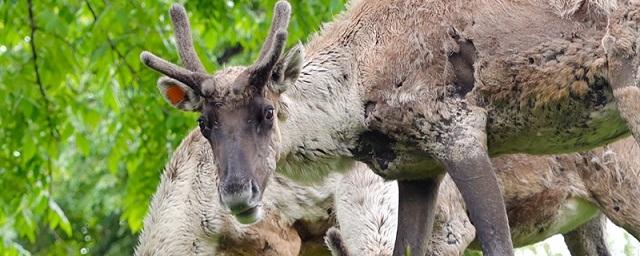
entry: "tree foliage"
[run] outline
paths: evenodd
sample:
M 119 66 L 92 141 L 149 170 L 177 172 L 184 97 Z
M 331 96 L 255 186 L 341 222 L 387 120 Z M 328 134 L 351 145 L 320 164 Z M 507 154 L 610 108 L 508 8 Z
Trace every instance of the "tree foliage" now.
M 143 67 L 138 58 L 141 51 L 146 49 L 178 62 L 168 11 L 172 2 L 164 0 L 117 1 L 101 0 L 0 0 L 0 96 L 0 186 L 4 191 L 0 196 L 0 255 L 75 255 L 79 254 L 108 255 L 131 254 L 151 197 L 157 185 L 162 168 L 174 149 L 189 130 L 195 127 L 195 114 L 175 111 L 163 102 L 154 84 L 159 75 Z M 263 1 L 253 0 L 196 0 L 185 3 L 192 24 L 196 49 L 208 70 L 213 71 L 224 65 L 247 64 L 255 57 L 268 30 L 274 0 Z M 325 0 L 321 1 L 292 1 L 293 13 L 290 26 L 289 45 L 305 39 L 344 7 L 344 0 Z

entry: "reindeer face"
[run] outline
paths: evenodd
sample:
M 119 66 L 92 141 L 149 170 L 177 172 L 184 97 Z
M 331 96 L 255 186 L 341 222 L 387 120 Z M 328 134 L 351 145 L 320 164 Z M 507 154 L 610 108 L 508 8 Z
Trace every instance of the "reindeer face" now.
M 289 3 L 281 1 L 276 4 L 272 27 L 256 63 L 248 67 L 235 67 L 222 70 L 213 75 L 206 73 L 193 48 L 189 26 L 184 8 L 175 4 L 170 12 L 174 26 L 177 44 L 184 68 L 174 65 L 147 52 L 140 54 L 144 64 L 166 76 L 159 79 L 158 87 L 170 104 L 182 110 L 197 111 L 201 113 L 198 123 L 203 136 L 210 142 L 219 176 L 218 189 L 221 202 L 236 216 L 238 221 L 248 224 L 259 220 L 262 212 L 260 202 L 269 178 L 275 170 L 279 134 L 277 124 L 280 94 L 297 79 L 302 63 L 302 48 L 299 44 L 282 57 L 290 11 Z

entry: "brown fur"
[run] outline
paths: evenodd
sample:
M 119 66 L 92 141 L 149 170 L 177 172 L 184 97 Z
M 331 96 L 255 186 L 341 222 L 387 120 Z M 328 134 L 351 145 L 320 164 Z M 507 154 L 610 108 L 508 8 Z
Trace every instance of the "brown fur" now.
M 221 121 L 222 138 L 241 145 L 227 150 L 232 144 L 210 140 L 212 145 L 224 144 L 216 154 L 220 171 L 226 172 L 230 162 L 233 170 L 247 173 L 233 182 L 221 182 L 243 188 L 220 198 L 238 201 L 236 212 L 260 202 L 248 193 L 251 181 L 258 180 L 260 192 L 266 185 L 265 180 L 277 168 L 300 170 L 312 165 L 325 165 L 320 170 L 339 165 L 343 171 L 346 159 L 356 159 L 366 162 L 380 175 L 388 179 L 421 180 L 433 184 L 420 198 L 417 190 L 401 191 L 400 204 L 404 205 L 409 197 L 422 202 L 432 198 L 438 183 L 434 182 L 446 169 L 462 192 L 483 244 L 485 255 L 512 254 L 504 205 L 488 156 L 515 153 L 555 154 L 588 150 L 626 136 L 630 130 L 640 141 L 640 114 L 636 112 L 640 91 L 633 79 L 637 75 L 638 59 L 633 45 L 638 38 L 636 3 L 623 3 L 616 9 L 615 0 L 557 0 L 547 1 L 525 0 L 443 0 L 427 1 L 405 0 L 354 1 L 345 12 L 309 43 L 304 65 L 295 68 L 292 76 L 284 80 L 273 74 L 274 67 L 281 52 L 288 18 L 289 5 L 282 2 L 277 4 L 273 26 L 257 63 L 222 80 L 200 71 L 186 60 L 187 71 L 145 52 L 141 57 L 145 64 L 199 91 L 234 91 L 239 88 L 253 92 L 230 96 L 224 93 L 213 93 L 200 109 L 209 121 L 221 116 L 235 116 Z M 282 115 L 269 132 L 253 136 L 237 137 L 234 132 L 249 130 L 253 115 L 245 114 L 265 106 L 254 103 L 266 96 L 274 106 L 288 106 L 286 116 Z M 416 253 L 420 254 L 429 229 L 413 225 L 400 218 L 401 230 L 395 255 L 399 255 L 408 240 Z M 432 213 L 429 207 L 409 207 L 400 216 L 425 216 L 430 224 Z M 181 57 L 190 61 L 188 46 L 189 40 L 178 40 Z M 361 139 L 368 131 L 377 134 L 382 143 Z M 541 194 L 537 200 L 545 202 L 563 194 Z M 287 84 L 293 88 L 285 91 L 273 89 Z M 221 104 L 235 107 L 213 112 Z M 188 29 L 178 29 L 177 36 L 182 38 Z M 246 111 L 241 115 L 234 115 L 238 109 Z
M 555 222 L 563 218 L 560 208 L 567 205 L 571 200 L 580 199 L 590 203 L 599 209 L 602 214 L 640 240 L 638 233 L 640 229 L 640 189 L 637 185 L 640 181 L 640 148 L 632 138 L 628 138 L 590 152 L 548 156 L 514 155 L 504 156 L 493 159 L 501 186 L 508 211 L 512 235 L 515 247 L 523 246 L 536 241 L 531 241 L 529 237 L 554 228 Z M 463 206 L 459 209 L 462 199 L 450 179 L 446 178 L 441 189 L 441 199 L 438 206 L 437 221 L 441 215 L 450 216 L 444 220 L 436 222 L 436 238 L 432 242 L 437 251 L 448 251 L 441 254 L 436 253 L 431 255 L 459 255 L 473 239 L 475 229 L 470 225 Z M 594 250 L 594 246 L 602 246 L 603 239 L 584 234 L 584 232 L 598 232 L 592 228 L 584 227 L 575 232 L 572 239 L 582 239 L 582 241 L 573 241 L 575 247 L 586 246 Z M 456 243 L 445 243 L 447 236 L 459 238 Z M 556 233 L 552 233 L 538 238 L 541 240 Z M 478 245 L 473 243 L 472 248 L 478 249 Z
M 279 199 L 269 198 L 264 206 L 266 216 L 254 225 L 241 225 L 218 203 L 216 181 L 218 173 L 212 163 L 211 148 L 205 147 L 207 142 L 198 130 L 193 130 L 182 142 L 167 165 L 161 178 L 161 182 L 152 200 L 136 250 L 136 255 L 228 255 L 299 255 L 302 245 L 309 248 L 322 243 L 322 239 L 327 228 L 335 223 L 327 212 L 331 204 L 328 188 L 303 187 L 282 177 L 277 177 L 271 181 L 270 189 L 283 191 L 291 195 Z M 294 203 L 290 198 L 297 199 Z
M 507 211 L 509 218 L 509 222 L 510 226 L 528 226 L 533 229 L 536 225 L 534 224 L 543 223 L 555 215 L 563 201 L 568 195 L 565 191 L 549 189 L 536 194 L 531 195 L 527 198 L 516 198 L 515 200 L 507 202 Z
M 222 236 L 219 240 L 219 245 L 217 255 L 227 255 L 231 256 L 236 255 L 248 256 L 259 255 L 271 256 L 290 255 L 292 256 L 299 255 L 301 243 L 301 239 L 297 231 L 291 226 L 279 226 L 281 222 L 272 220 L 280 216 L 271 214 L 259 222 L 251 226 L 244 236 L 239 239 L 232 239 Z
M 626 140 L 607 147 L 607 148 L 588 153 L 583 154 L 584 160 L 580 165 L 581 169 L 580 174 L 594 200 L 600 207 L 603 213 L 616 224 L 624 228 L 632 234 L 636 239 L 640 240 L 640 218 L 637 213 L 640 213 L 640 149 L 634 141 Z

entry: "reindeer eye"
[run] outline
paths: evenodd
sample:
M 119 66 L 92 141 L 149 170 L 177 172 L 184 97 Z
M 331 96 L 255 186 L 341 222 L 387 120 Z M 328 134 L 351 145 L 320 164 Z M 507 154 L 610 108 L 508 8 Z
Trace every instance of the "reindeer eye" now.
M 200 128 L 203 133 L 204 134 L 208 132 L 212 129 L 216 129 L 218 125 L 218 122 L 214 120 L 210 122 L 207 122 L 207 120 L 205 117 L 201 117 L 197 119 Z M 209 125 L 210 124 L 212 125 Z
M 274 116 L 274 109 L 272 107 L 268 107 L 270 108 L 265 109 L 264 118 L 267 120 L 272 120 Z

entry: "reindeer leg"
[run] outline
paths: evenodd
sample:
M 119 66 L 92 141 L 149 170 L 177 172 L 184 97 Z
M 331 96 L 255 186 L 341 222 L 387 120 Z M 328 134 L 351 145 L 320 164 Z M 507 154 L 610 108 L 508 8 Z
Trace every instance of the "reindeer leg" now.
M 501 191 L 488 154 L 486 142 L 486 125 L 487 119 L 486 110 L 466 101 L 466 95 L 475 88 L 475 66 L 477 52 L 472 40 L 468 39 L 456 28 L 450 26 L 448 33 L 452 39 L 445 45 L 448 60 L 447 75 L 455 96 L 448 99 L 447 106 L 438 110 L 441 117 L 440 127 L 435 129 L 436 133 L 434 145 L 425 145 L 427 150 L 431 151 L 442 164 L 453 180 L 461 194 L 464 200 L 472 222 L 476 228 L 484 256 L 509 255 L 514 255 L 505 206 Z
M 468 105 L 463 105 L 449 108 L 450 116 L 454 117 L 450 122 L 451 126 L 444 128 L 440 136 L 440 146 L 434 147 L 435 154 L 455 183 L 465 202 L 471 221 L 476 228 L 477 236 L 480 241 L 484 256 L 509 255 L 514 255 L 504 201 L 501 190 L 487 151 L 486 140 L 486 113 L 483 109 Z
M 513 252 L 505 206 L 496 176 L 494 172 L 488 155 L 486 151 L 481 154 L 460 159 L 446 159 L 442 161 L 462 195 L 469 212 L 470 218 L 477 231 L 477 235 L 481 243 L 482 250 L 485 255 L 513 255 Z
M 605 233 L 606 218 L 601 213 L 599 215 L 576 229 L 568 233 L 563 235 L 566 244 L 572 256 L 610 256 L 604 237 Z
M 463 255 L 466 249 L 475 238 L 476 230 L 470 222 L 465 207 L 462 197 L 457 190 L 453 181 L 450 177 L 445 176 L 438 192 L 438 199 L 433 234 L 427 256 L 458 255 Z
M 461 193 L 470 214 L 470 218 L 477 230 L 477 236 L 480 241 L 485 256 L 493 256 L 513 255 L 513 251 L 505 206 L 497 179 L 491 164 L 486 145 L 486 111 L 458 99 L 454 99 L 439 111 L 442 117 L 447 119 L 439 123 L 439 127 L 416 127 L 421 131 L 426 131 L 424 139 L 417 144 L 427 153 L 436 158 L 450 175 Z M 403 255 L 407 245 L 411 246 L 410 251 L 413 255 L 424 255 L 433 224 L 435 205 L 441 176 L 436 180 L 408 181 L 398 181 L 399 194 L 398 231 L 393 255 Z
M 636 141 L 640 144 L 640 55 L 639 51 L 640 43 L 640 3 L 632 1 L 624 4 L 610 17 L 607 33 L 602 41 L 607 55 L 608 70 L 609 81 L 621 115 L 627 122 L 632 133 Z
M 425 255 L 430 241 L 434 221 L 438 189 L 441 181 L 443 177 L 437 177 L 432 179 L 411 181 L 398 181 L 399 200 L 398 207 L 398 229 L 394 249 L 393 256 L 415 255 Z

